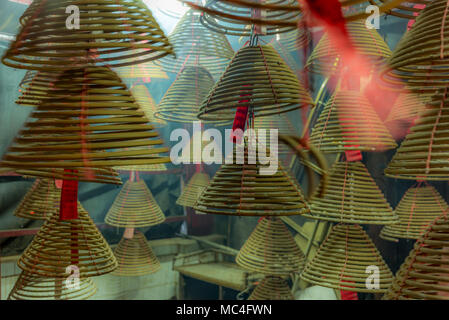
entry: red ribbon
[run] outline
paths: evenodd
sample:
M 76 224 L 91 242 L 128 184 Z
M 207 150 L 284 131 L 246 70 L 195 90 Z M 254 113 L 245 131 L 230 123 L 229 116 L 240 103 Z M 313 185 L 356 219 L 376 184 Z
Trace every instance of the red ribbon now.
M 407 31 L 409 31 L 412 27 L 416 21 L 416 19 L 417 18 L 409 20 L 409 21 L 407 25 Z M 415 4 L 413 7 L 413 8 L 422 10 L 423 9 L 426 7 L 426 4 Z M 413 12 L 413 16 L 417 17 L 420 13 L 421 12 Z
M 344 290 L 340 290 L 341 300 L 358 300 L 358 296 L 356 292 Z M 343 280 L 340 282 L 349 283 L 353 283 L 355 282 Z M 350 286 L 346 286 L 350 288 L 352 287 Z
M 358 296 L 356 292 L 348 291 L 344 290 L 341 290 L 340 292 L 341 296 L 341 300 L 358 300 Z
M 238 106 L 237 109 L 234 120 L 232 129 L 231 138 L 232 142 L 240 144 L 242 138 L 241 134 L 236 134 L 235 130 L 239 129 L 243 132 L 244 132 L 247 119 L 248 115 L 248 106 Z M 243 103 L 247 103 L 251 101 L 248 99 L 243 99 L 238 101 L 239 104 Z M 240 97 L 246 97 L 251 96 L 251 93 L 244 93 L 246 94 L 241 94 Z M 244 85 L 244 87 L 248 87 L 251 85 Z
M 330 31 L 329 29 L 333 29 L 338 32 L 346 39 L 348 43 L 352 43 L 349 39 L 348 33 L 345 24 L 345 20 L 342 13 L 342 9 L 341 4 L 339 0 L 305 0 L 308 8 L 315 19 Z
M 62 188 L 63 180 L 59 179 L 55 179 L 55 184 L 56 188 L 60 189 Z
M 78 209 L 77 205 L 78 197 L 78 180 L 63 180 L 61 193 L 60 208 L 60 220 L 72 220 L 78 218 Z M 71 173 L 76 172 L 76 170 L 69 170 L 65 169 L 64 172 Z
M 345 153 L 346 161 L 351 162 L 357 161 L 361 161 L 362 159 L 362 155 L 360 151 L 358 150 L 347 150 L 349 151 L 345 151 Z

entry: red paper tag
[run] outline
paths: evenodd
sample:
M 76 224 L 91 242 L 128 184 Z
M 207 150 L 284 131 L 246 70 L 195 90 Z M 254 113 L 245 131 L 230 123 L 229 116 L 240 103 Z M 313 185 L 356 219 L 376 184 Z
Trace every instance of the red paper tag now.
M 248 111 L 248 107 L 238 107 L 236 112 L 235 117 L 233 124 L 231 136 L 232 141 L 239 144 L 241 143 L 242 135 L 244 131 L 247 118 Z M 240 129 L 242 132 L 236 130 Z M 243 101 L 238 101 L 241 102 Z
M 78 196 L 78 180 L 63 180 L 61 193 L 60 208 L 60 220 L 72 220 L 78 218 L 78 210 L 77 206 Z M 77 172 L 72 170 L 63 170 L 66 172 Z
M 407 25 L 407 31 L 410 30 L 416 21 L 416 19 L 410 19 Z M 421 9 L 421 10 L 425 8 L 426 6 L 426 4 L 416 4 L 412 7 L 416 9 Z M 420 12 L 413 12 L 413 16 L 417 17 L 418 16 Z
M 61 189 L 63 184 L 63 180 L 59 179 L 55 179 L 55 184 L 56 188 Z
M 125 229 L 123 237 L 127 239 L 132 239 L 134 236 L 134 228 L 125 228 Z
M 239 106 L 238 105 L 233 124 L 231 136 L 231 140 L 232 142 L 240 144 L 241 142 L 242 137 L 241 132 L 234 132 L 239 129 L 243 132 L 244 132 L 248 114 L 248 106 Z M 248 99 L 243 99 L 238 101 L 239 105 L 241 103 L 246 103 L 251 101 Z M 247 97 L 251 96 L 250 92 L 245 94 L 241 94 L 240 97 Z M 249 87 L 249 85 L 244 85 L 244 87 Z
M 341 300 L 358 300 L 358 296 L 356 292 L 344 290 L 340 290 Z M 340 282 L 345 283 L 353 283 L 355 282 L 343 280 Z M 347 286 L 348 288 L 352 288 L 351 286 Z
M 339 0 L 306 0 L 308 6 L 311 11 L 317 16 L 328 23 L 331 24 L 343 22 L 344 20 L 341 9 L 341 4 Z
M 340 119 L 340 120 L 342 124 L 342 132 L 344 140 L 345 145 L 343 146 L 346 148 L 357 148 L 361 146 L 359 144 L 355 144 L 353 139 L 356 134 L 358 134 L 354 131 L 351 131 L 346 128 L 345 127 L 345 123 L 349 123 L 357 121 L 354 119 Z M 362 155 L 360 151 L 358 150 L 347 150 L 345 151 L 346 161 L 350 162 L 357 161 L 361 161 L 362 159 Z
M 358 150 L 347 150 L 349 151 L 345 151 L 346 161 L 351 162 L 357 161 L 361 161 L 362 159 L 362 155 L 360 151 Z
M 341 300 L 358 300 L 358 296 L 356 292 L 348 291 L 344 290 L 341 290 L 340 292 L 341 296 Z
M 318 19 L 326 28 L 330 27 L 335 30 L 333 33 L 340 33 L 340 36 L 342 36 L 342 43 L 351 43 L 345 24 L 345 20 L 343 16 L 341 4 L 339 0 L 306 0 L 307 6 L 310 11 L 314 17 Z

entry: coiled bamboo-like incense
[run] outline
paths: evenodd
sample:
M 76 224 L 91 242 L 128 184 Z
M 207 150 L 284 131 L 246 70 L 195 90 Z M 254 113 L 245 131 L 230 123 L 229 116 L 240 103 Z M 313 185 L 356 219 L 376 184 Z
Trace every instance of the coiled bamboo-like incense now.
M 419 14 L 425 6 L 429 5 L 433 0 L 415 0 L 413 1 L 409 1 L 405 2 L 391 10 L 387 11 L 386 10 L 386 14 L 406 19 L 414 20 Z M 375 4 L 379 2 L 384 3 L 388 2 L 388 0 L 372 0 L 373 4 Z
M 23 271 L 20 275 L 8 296 L 8 300 L 52 300 L 86 300 L 96 293 L 97 289 L 91 278 L 87 278 L 79 279 L 79 283 L 71 282 L 70 281 L 68 286 L 66 280 L 36 276 Z
M 36 180 L 31 187 L 14 212 L 14 215 L 22 218 L 36 220 L 44 220 L 49 216 L 59 211 L 59 206 L 61 194 L 61 189 L 57 188 L 53 179 L 37 179 Z
M 293 30 L 297 25 L 302 10 L 297 1 L 291 0 L 209 0 L 203 7 L 191 1 L 187 0 L 181 0 L 190 6 L 203 12 L 202 21 L 207 27 L 215 31 L 231 35 L 242 36 L 246 36 L 250 35 L 249 25 L 254 25 L 260 27 L 264 27 L 261 32 L 265 34 L 276 34 Z M 392 9 L 400 7 L 404 3 L 413 2 L 415 1 L 393 0 L 340 0 L 343 10 L 343 16 L 348 21 L 352 21 L 365 19 L 371 15 L 370 11 L 366 12 L 366 7 L 373 4 L 378 6 L 380 13 L 388 12 Z
M 123 276 L 139 276 L 154 273 L 160 270 L 161 266 L 159 261 L 149 245 L 144 235 L 140 232 L 136 232 L 131 239 L 123 237 L 115 249 L 114 254 L 118 263 L 118 268 L 113 273 L 114 275 Z
M 139 0 L 34 0 L 21 18 L 23 26 L 1 60 L 5 65 L 16 68 L 44 71 L 54 71 L 84 67 L 92 63 L 102 66 L 116 67 L 136 64 L 151 61 L 173 53 L 172 47 L 148 8 Z M 78 6 L 79 14 L 79 29 L 75 26 L 69 29 L 66 23 L 69 16 L 66 12 L 66 8 L 72 5 Z
M 294 272 L 300 271 L 303 267 L 305 262 L 305 258 L 290 232 L 282 221 L 276 217 L 265 217 L 259 223 L 240 250 L 236 258 L 236 262 L 244 269 L 268 275 L 284 276 Z
M 198 121 L 197 114 L 204 99 L 209 93 L 215 82 L 210 73 L 204 68 L 200 66 L 189 66 L 184 68 L 173 83 L 166 92 L 157 108 L 155 115 L 156 118 L 167 121 L 185 123 L 191 123 L 194 121 Z M 217 120 L 212 122 L 216 125 L 230 124 L 231 120 L 225 122 Z
M 59 220 L 59 212 L 54 213 L 48 218 L 20 258 L 17 265 L 25 272 L 33 276 L 40 277 L 54 278 L 66 280 L 69 275 L 66 272 L 67 267 L 74 266 L 79 270 L 79 279 L 89 277 L 98 276 L 112 272 L 117 268 L 117 262 L 108 244 L 92 220 L 78 201 L 78 218 L 70 220 Z
M 273 115 L 298 109 L 313 104 L 311 97 L 291 70 L 271 45 L 245 46 L 237 52 L 220 78 L 203 102 L 197 117 L 204 121 L 234 120 L 237 107 L 249 107 L 256 117 Z
M 268 169 L 268 165 L 262 165 L 258 157 L 254 158 L 254 164 L 250 163 L 248 143 L 245 143 L 242 150 L 235 147 L 233 153 L 234 164 L 225 164 L 218 170 L 210 183 L 204 190 L 198 199 L 194 207 L 196 211 L 201 213 L 248 216 L 278 216 L 303 214 L 309 211 L 308 205 L 306 203 L 299 187 L 283 168 L 281 164 L 277 163 L 277 170 L 268 175 L 261 174 L 261 169 Z
M 323 197 L 319 197 L 323 183 L 321 183 L 310 200 L 311 212 L 304 215 L 315 219 L 336 222 L 358 224 L 368 224 L 385 225 L 394 224 L 399 222 L 399 217 L 393 213 L 392 209 L 377 185 L 362 162 L 358 161 L 351 162 L 336 162 L 330 170 L 328 185 Z
M 449 143 L 449 137 L 447 133 L 449 129 L 449 94 L 445 88 L 431 98 L 433 99 L 427 102 L 425 108 L 420 114 L 410 132 L 397 150 L 395 154 L 385 170 L 387 176 L 401 179 L 422 180 L 449 180 L 449 158 L 447 152 L 447 146 Z
M 449 17 L 446 13 L 447 5 L 447 1 L 443 0 L 437 0 L 427 4 L 426 8 L 421 11 L 412 28 L 401 39 L 392 54 L 382 74 L 384 80 L 388 83 L 395 85 L 407 84 L 410 89 L 417 93 L 433 94 L 438 89 L 448 87 L 449 65 L 449 59 L 447 55 L 449 48 L 449 41 L 445 41 L 449 36 L 449 27 L 445 27 L 448 23 Z
M 210 179 L 208 174 L 200 172 L 196 172 L 192 177 L 188 183 L 185 187 L 178 199 L 177 198 L 176 204 L 187 207 L 193 207 L 195 204 L 198 198 L 209 184 Z
M 301 275 L 302 279 L 313 284 L 341 290 L 360 292 L 367 292 L 376 293 L 385 292 L 391 284 L 393 280 L 393 275 L 372 241 L 363 229 L 358 225 L 349 225 L 339 224 L 334 226 L 329 234 L 311 261 L 307 263 Z M 372 267 L 377 268 L 378 272 L 378 287 L 369 288 L 367 285 L 367 279 L 373 271 Z
M 173 47 L 176 54 L 176 58 L 169 56 L 164 57 L 157 62 L 161 64 L 166 72 L 177 73 L 181 72 L 186 67 L 203 67 L 214 76 L 219 76 L 225 68 L 235 53 L 226 37 L 222 34 L 213 32 L 201 24 L 200 19 L 201 13 L 190 9 L 178 22 L 174 29 L 168 38 Z
M 38 106 L 42 101 L 50 98 L 48 94 L 49 89 L 53 87 L 54 83 L 57 78 L 57 74 L 51 73 L 40 72 L 32 71 L 27 71 L 25 76 L 19 85 L 21 94 L 16 101 L 16 104 L 31 106 Z
M 338 90 L 327 103 L 321 113 L 312 131 L 310 138 L 310 142 L 318 148 L 321 152 L 334 153 L 343 152 L 349 150 L 371 151 L 397 148 L 397 144 L 384 124 L 366 97 L 358 91 L 342 90 Z
M 347 24 L 348 34 L 358 52 L 364 57 L 365 57 L 377 68 L 385 64 L 387 60 L 391 55 L 391 51 L 381 36 L 376 29 L 368 29 L 365 25 L 365 21 L 356 21 Z M 322 74 L 334 74 L 341 69 L 342 65 L 340 62 L 341 53 L 337 47 L 331 43 L 331 42 L 326 32 L 320 40 L 307 61 L 306 66 L 310 71 Z
M 449 300 L 449 243 L 448 239 L 449 229 L 449 220 L 446 213 L 435 220 L 425 232 L 421 236 L 415 244 L 413 249 L 400 268 L 391 286 L 382 299 L 389 300 Z
M 449 211 L 449 206 L 434 187 L 426 184 L 420 185 L 410 188 L 403 197 L 395 210 L 395 214 L 399 215 L 399 223 L 386 226 L 381 230 L 380 237 L 387 240 L 397 241 L 397 238 L 416 239 L 421 235 L 436 218 Z
M 294 300 L 291 290 L 285 280 L 279 277 L 273 276 L 266 276 L 256 287 L 251 294 L 247 300 Z
M 106 215 L 105 222 L 110 225 L 118 227 L 129 228 L 147 227 L 159 224 L 165 221 L 165 217 L 161 209 L 155 200 L 151 192 L 148 188 L 144 180 L 133 181 L 128 180 L 123 186 L 120 192 Z
M 84 69 L 73 69 L 62 73 L 49 93 L 50 98 L 44 101 L 31 113 L 30 120 L 26 122 L 1 162 L 2 167 L 11 168 L 19 173 L 30 176 L 53 177 L 57 179 L 76 179 L 86 181 L 116 183 L 121 183 L 111 171 L 110 167 L 125 165 L 158 164 L 169 162 L 169 157 L 158 154 L 167 152 L 168 148 L 162 146 L 163 142 L 129 91 L 113 71 L 108 68 L 92 66 Z M 75 170 L 68 174 L 64 169 Z

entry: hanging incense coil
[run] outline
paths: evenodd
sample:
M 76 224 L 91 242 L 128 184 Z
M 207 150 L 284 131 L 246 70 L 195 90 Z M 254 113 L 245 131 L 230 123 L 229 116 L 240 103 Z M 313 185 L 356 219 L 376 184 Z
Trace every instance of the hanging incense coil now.
M 165 121 L 154 116 L 157 110 L 157 107 L 155 102 L 148 89 L 145 85 L 136 85 L 131 88 L 131 92 L 137 103 L 141 108 L 145 115 L 151 123 L 161 126 L 167 125 Z
M 287 227 L 278 217 L 265 217 L 259 223 L 240 250 L 236 258 L 236 263 L 247 270 L 269 275 L 283 276 L 300 270 L 304 267 L 305 259 L 304 255 L 301 251 Z
M 21 18 L 24 24 L 21 30 L 1 60 L 5 65 L 16 68 L 23 69 L 46 71 L 56 71 L 71 68 L 82 68 L 92 63 L 101 66 L 117 67 L 131 65 L 151 61 L 173 53 L 172 47 L 149 10 L 140 0 L 99 0 L 84 2 L 69 0 L 34 0 Z M 66 23 L 68 16 L 66 12 L 67 7 L 76 4 L 79 11 L 81 28 L 67 30 Z
M 16 101 L 16 104 L 31 106 L 37 106 L 44 100 L 49 99 L 48 90 L 54 85 L 54 81 L 57 79 L 57 75 L 50 73 L 31 71 L 27 71 L 25 76 L 19 85 L 21 94 Z
M 324 241 L 311 261 L 307 263 L 301 275 L 301 279 L 312 284 L 346 291 L 378 293 L 385 292 L 391 284 L 393 280 L 393 275 L 372 241 L 363 229 L 358 225 L 350 225 L 338 224 L 332 228 L 332 230 Z M 366 272 L 373 266 L 377 267 L 379 279 L 378 288 L 367 288 L 367 279 L 373 270 Z
M 414 239 L 418 239 L 421 235 L 436 218 L 449 211 L 449 206 L 433 186 L 420 184 L 416 187 L 409 188 L 399 203 L 394 213 L 399 216 L 399 223 L 393 225 L 385 226 L 380 233 L 380 237 L 386 240 L 397 241 L 397 238 Z
M 417 93 L 433 93 L 440 88 L 446 88 L 448 84 L 447 79 L 449 75 L 449 57 L 444 53 L 448 52 L 449 46 L 449 42 L 441 40 L 449 38 L 449 28 L 441 27 L 448 24 L 449 17 L 446 13 L 447 1 L 441 0 L 437 0 L 427 4 L 426 8 L 421 11 L 412 28 L 400 40 L 388 62 L 388 65 L 383 72 L 382 75 L 386 83 L 397 85 L 401 85 L 404 81 L 410 89 Z
M 223 71 L 233 56 L 234 52 L 227 38 L 223 34 L 212 32 L 201 24 L 200 19 L 201 12 L 189 10 L 178 22 L 168 38 L 173 47 L 176 54 L 176 59 L 168 56 L 163 58 L 159 61 L 165 71 L 178 74 L 186 67 L 203 67 L 214 76 L 219 76 Z
M 397 98 L 385 122 L 398 121 L 402 121 L 400 120 L 409 121 L 407 120 L 414 121 L 418 117 L 419 113 L 425 109 L 425 102 L 429 100 L 430 98 L 426 96 L 419 96 L 415 94 L 411 93 L 401 93 Z
M 386 59 L 390 58 L 391 51 L 376 29 L 368 29 L 365 25 L 365 21 L 355 21 L 347 24 L 348 34 L 358 52 L 363 56 L 369 59 L 373 65 L 373 68 L 377 68 L 386 63 Z M 337 47 L 331 43 L 331 42 L 326 32 L 320 40 L 307 61 L 306 66 L 307 69 L 313 72 L 323 74 L 334 74 L 340 70 L 342 66 L 340 57 L 341 53 Z
M 92 66 L 84 69 L 75 69 L 64 72 L 49 92 L 51 98 L 43 102 L 35 109 L 3 159 L 0 166 L 14 169 L 16 172 L 31 176 L 53 177 L 59 179 L 75 179 L 86 181 L 121 184 L 120 180 L 108 168 L 116 166 L 166 163 L 170 161 L 169 157 L 158 155 L 168 151 L 153 126 L 149 124 L 145 114 L 116 74 L 108 68 Z M 66 173 L 64 169 L 74 170 L 78 172 Z
M 248 300 L 294 300 L 294 298 L 290 288 L 285 280 L 279 277 L 273 276 L 266 276 L 256 287 L 253 291 L 251 295 L 249 296 Z
M 399 217 L 393 213 L 392 209 L 377 185 L 362 162 L 358 161 L 350 162 L 336 162 L 330 170 L 326 193 L 320 199 L 321 189 L 324 183 L 321 183 L 313 195 L 310 201 L 310 206 L 311 212 L 304 215 L 310 218 L 327 221 L 356 224 L 368 224 L 385 225 L 394 224 L 399 222 Z
M 245 46 L 237 52 L 221 77 L 204 100 L 197 117 L 203 120 L 234 120 L 237 107 L 249 107 L 256 117 L 272 115 L 290 111 L 309 105 L 313 105 L 313 100 L 294 74 L 271 45 Z
M 80 203 L 78 201 L 78 218 L 70 220 L 60 220 L 59 216 L 59 212 L 53 214 L 48 218 L 20 258 L 17 265 L 24 271 L 34 276 L 52 278 L 67 279 L 66 267 L 73 266 L 78 267 L 79 273 L 79 278 L 84 278 L 103 275 L 114 271 L 117 267 L 117 262 L 109 246 L 104 238 Z
M 115 70 L 120 78 L 123 79 L 168 79 L 168 76 L 162 68 L 162 67 L 157 64 L 153 62 L 144 63 L 118 68 Z
M 449 128 L 449 102 L 448 93 L 441 91 L 433 97 L 431 101 L 426 103 L 426 108 L 420 113 L 419 117 L 392 159 L 385 170 L 387 176 L 401 179 L 424 180 L 449 180 L 449 159 L 447 153 L 447 146 L 449 143 L 447 132 Z
M 153 226 L 165 222 L 165 217 L 163 213 L 146 184 L 143 180 L 134 181 L 128 180 L 123 186 L 120 192 L 114 201 L 105 218 L 106 223 L 112 226 L 127 228 L 133 228 Z
M 113 273 L 114 275 L 123 276 L 139 276 L 154 273 L 160 270 L 161 266 L 159 261 L 149 245 L 144 235 L 140 232 L 136 232 L 133 237 L 130 239 L 123 237 L 114 251 L 115 256 L 118 262 L 118 268 Z
M 204 6 L 200 6 L 189 1 L 183 1 L 195 9 L 202 11 L 201 22 L 208 28 L 215 32 L 235 36 L 250 36 L 251 30 L 247 26 L 255 25 L 259 27 L 263 26 L 263 34 L 271 35 L 290 31 L 295 29 L 298 20 L 300 15 L 298 4 L 295 0 L 267 0 L 262 3 L 255 0 L 238 1 L 216 0 L 208 0 Z M 262 9 L 258 15 L 256 9 Z
M 181 0 L 196 9 L 203 11 L 202 22 L 206 26 L 214 31 L 237 36 L 249 36 L 250 32 L 247 27 L 248 25 L 265 26 L 262 30 L 262 34 L 274 34 L 286 32 L 294 29 L 297 25 L 300 18 L 301 8 L 296 1 L 290 0 L 268 0 L 264 1 L 252 0 L 210 0 L 206 2 L 205 6 L 200 6 L 188 0 Z M 377 0 L 340 0 L 342 7 L 346 7 L 344 11 L 344 17 L 347 21 L 364 20 L 372 14 L 366 11 L 366 7 L 372 4 L 376 4 L 379 8 L 379 12 L 383 13 L 388 11 L 410 1 L 398 0 L 386 0 L 382 3 Z
M 338 90 L 330 99 L 325 106 L 318 119 L 311 133 L 310 142 L 317 147 L 320 151 L 330 153 L 336 153 L 351 150 L 371 151 L 397 148 L 397 144 L 366 97 L 357 91 Z
M 153 98 L 145 85 L 136 85 L 131 88 L 131 92 L 137 103 L 140 106 L 146 117 L 151 123 L 159 127 L 164 126 L 167 124 L 164 120 L 159 119 L 154 116 L 156 109 L 157 108 Z M 166 163 L 158 163 L 154 164 L 127 165 L 117 166 L 113 168 L 120 171 L 154 172 L 163 171 L 167 171 Z M 133 148 L 125 148 L 125 150 L 140 150 L 140 147 L 135 147 Z M 146 149 L 150 150 L 151 146 Z
M 433 0 L 413 0 L 415 1 L 411 1 L 405 2 L 393 9 L 389 11 L 386 11 L 386 14 L 402 18 L 413 20 L 417 19 L 416 18 L 425 6 L 429 5 Z M 379 2 L 384 3 L 388 1 L 386 0 L 376 0 L 376 2 Z
M 435 220 L 431 225 L 418 240 L 415 244 L 413 249 L 400 268 L 391 286 L 382 299 L 389 300 L 449 300 L 449 267 L 448 250 L 449 244 L 447 236 L 449 232 L 449 220 L 446 214 Z
M 15 216 L 27 219 L 38 220 L 44 220 L 49 216 L 58 212 L 59 212 L 59 205 L 61 194 L 61 189 L 57 188 L 53 179 L 37 179 L 36 180 L 31 187 L 14 212 Z
M 49 278 L 39 276 L 35 276 L 27 272 L 23 271 L 19 276 L 13 288 L 8 296 L 8 300 L 83 300 L 87 300 L 95 294 L 97 290 L 96 286 L 90 278 L 79 279 L 79 288 L 72 284 L 67 287 L 65 280 Z
M 269 165 L 262 164 L 259 157 L 252 158 L 249 154 L 248 142 L 240 150 L 240 147 L 234 147 L 231 163 L 228 158 L 216 173 L 209 185 L 203 192 L 193 208 L 200 213 L 232 215 L 247 216 L 278 216 L 303 214 L 310 211 L 298 186 L 278 162 L 277 172 L 267 171 L 264 175 L 262 170 L 267 170 Z M 255 151 L 255 147 L 249 149 Z
M 191 66 L 183 69 L 176 79 L 165 94 L 160 103 L 155 114 L 156 118 L 172 122 L 191 123 L 194 121 L 198 121 L 197 114 L 203 100 L 208 94 L 214 84 L 214 80 L 210 73 L 203 67 L 195 67 Z M 230 124 L 230 120 L 226 122 L 218 122 L 219 125 Z
M 176 202 L 176 204 L 187 207 L 194 207 L 195 204 L 198 198 L 209 184 L 210 179 L 208 174 L 200 172 L 196 172 L 182 191 L 181 195 L 179 197 Z

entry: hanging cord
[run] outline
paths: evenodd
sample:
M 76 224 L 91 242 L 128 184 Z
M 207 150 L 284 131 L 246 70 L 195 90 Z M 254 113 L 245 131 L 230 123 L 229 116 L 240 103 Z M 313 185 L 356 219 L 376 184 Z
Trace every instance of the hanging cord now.
M 449 0 L 448 1 L 446 5 L 442 21 L 441 30 L 441 38 L 440 53 L 440 57 L 443 61 L 444 57 L 444 35 L 447 13 L 448 15 L 449 4 Z
M 344 274 L 346 269 L 349 257 L 348 250 L 348 240 L 349 236 L 348 231 L 349 233 L 348 227 L 346 228 L 345 241 L 345 260 L 342 268 L 340 274 L 340 281 L 339 279 L 340 290 L 344 290 L 343 287 L 343 282 L 347 282 L 342 279 L 345 278 Z
M 341 208 L 340 213 L 341 221 L 339 222 L 343 222 L 343 218 L 345 215 L 344 211 L 345 212 L 344 208 L 345 204 L 345 194 L 347 181 L 348 169 L 348 162 L 346 158 L 345 161 L 345 167 L 344 180 L 342 188 Z
M 255 31 L 255 25 L 253 24 L 251 28 L 251 32 L 249 42 L 249 46 L 257 46 L 259 41 L 259 36 Z

